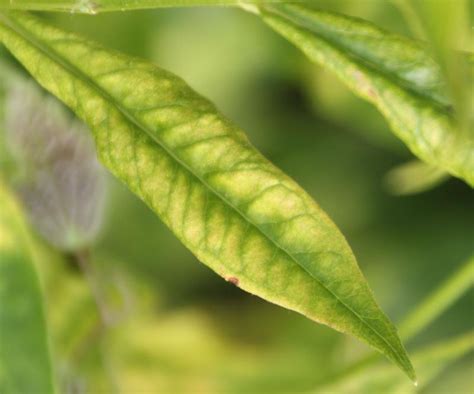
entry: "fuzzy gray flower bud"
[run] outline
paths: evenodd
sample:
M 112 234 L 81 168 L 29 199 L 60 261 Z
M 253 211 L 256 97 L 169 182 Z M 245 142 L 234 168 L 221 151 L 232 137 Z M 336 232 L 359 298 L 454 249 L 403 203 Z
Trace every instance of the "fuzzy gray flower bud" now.
M 61 250 L 76 251 L 93 243 L 97 237 L 102 222 L 105 190 L 104 173 L 96 158 L 94 147 L 86 127 L 76 119 L 71 119 L 58 101 L 44 94 L 34 83 L 17 83 L 7 95 L 6 120 L 7 143 L 23 174 L 16 185 L 31 220 L 42 236 L 53 245 Z

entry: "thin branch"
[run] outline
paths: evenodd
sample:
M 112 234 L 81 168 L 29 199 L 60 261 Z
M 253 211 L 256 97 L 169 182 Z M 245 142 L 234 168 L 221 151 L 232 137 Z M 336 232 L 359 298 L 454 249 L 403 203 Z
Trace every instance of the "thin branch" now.
M 302 3 L 306 0 L 202 0 L 0 0 L 0 9 L 15 10 L 43 11 L 62 12 L 77 13 L 94 15 L 101 12 L 125 11 L 143 9 L 175 7 L 214 6 L 249 6 L 280 3 Z
M 451 306 L 474 284 L 474 256 L 471 256 L 461 267 L 422 301 L 410 312 L 400 325 L 401 338 L 406 342 L 411 340 Z M 350 365 L 336 374 L 323 379 L 322 381 L 318 382 L 318 386 L 327 384 L 329 381 L 334 382 L 353 374 L 374 364 L 380 359 L 379 354 L 373 353 L 361 359 Z
M 456 301 L 473 285 L 474 279 L 474 256 L 473 256 L 466 262 L 440 286 L 422 301 L 403 321 L 400 325 L 400 332 L 402 337 L 407 341 L 414 337 L 438 317 Z
M 99 314 L 104 328 L 110 325 L 112 321 L 112 318 L 108 310 L 106 303 L 103 298 L 101 289 L 97 282 L 91 266 L 90 265 L 90 250 L 82 250 L 75 253 L 76 261 L 80 268 L 88 284 L 96 304 L 98 308 Z

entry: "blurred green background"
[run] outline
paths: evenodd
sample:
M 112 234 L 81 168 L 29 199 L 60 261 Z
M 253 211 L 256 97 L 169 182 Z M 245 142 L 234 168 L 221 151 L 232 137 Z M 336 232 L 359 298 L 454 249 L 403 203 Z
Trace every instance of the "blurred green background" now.
M 213 101 L 221 111 L 245 130 L 258 149 L 305 188 L 333 219 L 347 238 L 382 308 L 396 323 L 472 254 L 474 241 L 474 193 L 465 183 L 452 178 L 431 190 L 413 196 L 395 196 L 388 192 L 383 180 L 390 169 L 414 158 L 394 136 L 375 108 L 351 95 L 332 75 L 311 63 L 296 49 L 261 23 L 255 16 L 230 8 L 197 8 L 131 12 L 92 16 L 48 14 L 50 21 L 69 30 L 76 31 L 115 49 L 150 60 L 184 78 L 193 88 Z M 48 247 L 43 245 L 42 276 L 48 297 L 48 316 L 53 334 L 52 344 L 63 390 L 71 392 L 97 392 L 114 388 L 126 393 L 141 392 L 185 393 L 204 392 L 267 393 L 308 391 L 371 351 L 365 345 L 248 294 L 227 283 L 195 259 L 147 207 L 109 175 L 107 205 L 102 233 L 92 252 L 92 260 L 110 308 L 118 307 L 119 321 L 96 339 L 91 333 L 97 311 L 82 276 Z M 322 8 L 360 16 L 396 33 L 414 36 L 399 9 L 390 1 L 317 1 Z M 410 344 L 408 350 L 469 330 L 474 322 L 472 290 Z M 474 388 L 472 355 L 457 362 L 422 390 L 427 393 L 470 393 Z

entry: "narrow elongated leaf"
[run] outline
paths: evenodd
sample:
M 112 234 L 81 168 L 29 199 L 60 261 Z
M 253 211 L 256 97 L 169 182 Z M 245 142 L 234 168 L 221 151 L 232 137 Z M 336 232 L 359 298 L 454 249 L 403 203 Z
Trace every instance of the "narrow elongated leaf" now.
M 54 11 L 89 14 L 96 14 L 100 12 L 121 11 L 143 9 L 171 7 L 212 6 L 244 6 L 242 7 L 264 4 L 280 3 L 287 0 L 0 0 L 0 9 L 19 10 Z M 295 0 L 299 2 L 305 0 Z
M 427 191 L 432 189 L 449 179 L 449 174 L 439 168 L 418 160 L 413 160 L 392 168 L 385 176 L 385 184 L 387 189 L 391 194 L 398 195 L 411 195 Z
M 453 51 L 453 49 L 462 50 L 468 50 L 473 48 L 470 32 L 470 13 L 469 0 L 459 0 L 455 2 L 447 0 L 426 0 L 421 2 L 412 0 L 395 0 L 394 2 L 405 16 L 412 27 L 419 34 L 429 43 L 433 53 L 441 67 L 447 82 L 447 87 L 459 120 L 462 132 L 470 133 L 474 127 L 474 118 L 472 114 L 473 91 L 471 83 L 465 83 L 472 80 L 469 74 L 472 70 L 469 64 L 469 57 L 462 52 Z
M 24 221 L 19 208 L 12 197 L 7 191 L 0 179 L 0 330 L 0 393 L 50 393 L 54 392 L 47 336 L 43 311 L 42 296 L 39 286 L 39 281 L 33 264 L 30 243 Z
M 440 68 L 418 42 L 388 33 L 363 20 L 331 13 L 313 10 L 300 5 L 280 4 L 260 8 L 261 18 L 274 29 L 302 50 L 310 59 L 333 71 L 353 92 L 375 105 L 385 117 L 394 132 L 410 149 L 414 154 L 424 161 L 447 171 L 474 186 L 474 135 L 463 133 L 457 128 L 449 98 L 447 97 Z
M 20 13 L 11 13 L 0 16 L 0 38 L 6 46 L 40 83 L 63 101 L 88 123 L 94 134 L 99 155 L 106 166 L 152 208 L 183 243 L 203 262 L 230 282 L 269 301 L 299 312 L 314 320 L 355 336 L 369 343 L 396 363 L 413 379 L 414 372 L 393 325 L 379 309 L 344 237 L 317 204 L 299 186 L 256 151 L 241 130 L 221 115 L 212 104 L 191 90 L 180 78 L 149 63 L 107 50 L 95 43 L 52 27 L 35 17 Z
M 431 293 L 427 296 L 417 305 L 413 309 L 403 320 L 399 325 L 400 329 L 400 334 L 405 342 L 409 342 L 430 325 L 433 321 L 439 317 L 460 298 L 473 286 L 474 264 L 474 256 L 472 256 L 463 264 L 447 279 Z M 358 375 L 361 370 L 368 375 L 366 371 L 368 367 L 372 368 L 380 359 L 373 354 L 359 360 L 337 375 L 342 377 Z
M 335 393 L 356 394 L 360 393 L 369 394 L 409 394 L 414 393 L 426 386 L 432 381 L 451 364 L 468 353 L 474 351 L 474 333 L 470 332 L 456 337 L 427 347 L 417 352 L 413 355 L 413 361 L 418 371 L 420 384 L 418 388 L 399 378 L 394 368 L 389 367 L 377 364 L 356 371 L 346 376 L 342 376 L 337 380 L 316 389 L 314 393 Z

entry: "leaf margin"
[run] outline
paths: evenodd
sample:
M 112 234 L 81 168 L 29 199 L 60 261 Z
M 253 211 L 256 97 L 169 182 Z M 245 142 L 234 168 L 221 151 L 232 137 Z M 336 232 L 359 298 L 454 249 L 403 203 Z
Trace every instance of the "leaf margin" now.
M 40 72 L 36 67 L 35 62 L 28 61 L 25 57 L 21 55 L 21 51 L 15 51 L 12 47 L 16 39 L 18 43 L 26 44 L 26 46 L 31 45 L 34 54 L 38 55 L 35 51 L 48 57 L 49 56 L 50 65 L 54 64 L 60 68 L 63 67 L 67 72 L 71 72 L 71 66 L 73 71 L 72 75 L 76 77 L 81 75 L 83 72 L 78 69 L 74 70 L 74 66 L 63 60 L 61 58 L 55 51 L 43 48 L 43 44 L 40 39 L 36 40 L 34 36 L 32 38 L 27 28 L 25 28 L 19 20 L 23 20 L 23 23 L 28 24 L 30 23 L 37 28 L 40 26 L 47 28 L 50 33 L 55 32 L 52 36 L 52 40 L 54 40 L 56 36 L 61 36 L 62 32 L 58 29 L 53 28 L 43 23 L 38 19 L 32 16 L 19 12 L 9 13 L 8 14 L 0 13 L 0 37 L 9 49 L 26 67 L 45 88 L 53 92 L 53 94 L 58 95 L 61 100 L 66 102 L 67 105 L 74 107 L 74 111 L 88 123 L 94 122 L 87 118 L 83 103 L 73 102 L 71 98 L 65 99 L 66 96 L 62 97 L 63 92 L 59 86 L 55 86 L 56 81 L 50 80 L 49 81 L 42 77 Z M 404 349 L 399 340 L 395 329 L 388 319 L 383 314 L 379 309 L 376 310 L 381 314 L 378 318 L 386 324 L 391 336 L 390 340 L 388 340 L 370 325 L 367 325 L 375 334 L 379 336 L 381 340 L 385 342 L 388 346 L 387 348 L 379 347 L 378 350 L 385 354 L 401 367 L 411 379 L 415 380 L 415 375 L 413 369 Z M 127 113 L 127 111 L 124 112 L 119 103 L 115 102 L 112 97 L 112 104 L 116 106 L 119 114 L 134 126 L 138 126 L 138 130 L 141 129 L 145 132 L 145 138 L 148 137 L 160 146 L 160 141 L 156 141 L 139 122 Z M 187 244 L 185 239 L 182 239 L 175 231 L 175 235 L 190 249 L 197 255 L 199 259 L 207 264 L 215 271 L 228 280 L 233 281 L 225 272 L 216 268 L 216 262 L 214 262 L 214 266 L 209 264 L 209 257 L 194 250 Z M 87 72 L 82 77 L 85 79 L 82 81 L 78 78 L 80 82 L 86 82 L 85 85 L 93 91 L 100 96 L 103 95 L 100 99 L 104 100 L 110 99 L 109 93 L 102 91 L 100 87 L 95 85 L 94 81 L 87 76 Z M 323 321 L 319 320 L 314 316 L 310 316 L 297 308 L 285 304 L 266 297 L 260 293 L 260 296 L 272 302 L 280 305 L 300 312 L 313 320 L 329 325 L 339 331 L 345 332 L 349 332 Z M 334 296 L 339 302 L 359 319 L 361 323 L 368 324 L 359 315 L 338 298 L 339 297 L 330 291 L 323 282 L 319 282 L 319 285 Z M 245 145 L 251 146 L 243 133 L 237 130 L 235 137 L 238 141 Z M 277 244 L 274 244 L 282 250 L 299 265 L 305 270 L 309 270 L 299 262 L 289 253 L 283 248 Z M 138 183 L 131 189 L 143 199 L 143 197 L 140 193 L 141 184 L 138 176 Z M 362 336 L 356 335 L 354 330 L 352 334 L 357 336 L 361 339 L 371 344 L 377 348 L 370 340 Z M 64 33 L 67 38 L 75 37 L 83 43 L 88 41 L 80 39 L 76 35 Z M 239 212 L 233 205 L 221 197 L 222 200 Z M 322 219 L 330 221 L 325 214 L 321 211 Z M 6 41 L 5 37 L 10 37 L 11 40 L 10 45 L 4 41 Z M 94 49 L 102 48 L 99 50 L 107 51 L 94 43 Z M 256 293 L 250 288 L 241 287 L 243 288 L 251 293 Z M 312 272 L 307 272 L 317 281 L 319 277 L 315 277 Z M 109 51 L 114 56 L 119 56 L 117 52 Z M 272 240 L 265 232 L 259 229 L 262 233 L 265 236 Z M 89 106 L 96 104 L 98 104 L 93 102 L 85 103 Z M 132 155 L 135 155 L 135 162 L 137 162 L 136 152 L 132 152 Z M 170 225 L 162 216 L 162 220 L 170 227 Z M 372 297 L 371 293 L 367 286 L 368 295 Z M 94 124 L 89 124 L 94 131 L 95 126 Z M 253 223 L 247 218 L 245 219 L 251 224 Z M 101 151 L 99 142 L 97 142 L 99 147 L 98 150 Z M 285 175 L 283 179 L 290 180 Z M 160 216 L 161 216 L 157 210 L 152 208 Z M 215 106 L 211 105 L 212 109 L 215 110 Z M 306 196 L 306 195 L 301 188 L 301 192 Z M 258 230 L 258 225 L 253 224 Z M 192 171 L 188 169 L 191 174 L 194 175 Z M 357 272 L 361 275 L 357 268 L 355 272 Z M 343 241 L 340 241 L 344 243 L 345 241 L 342 236 Z M 138 172 L 134 174 L 137 176 Z M 218 196 L 220 195 L 214 191 Z M 203 102 L 207 102 L 205 99 Z M 241 214 L 244 218 L 246 217 Z

